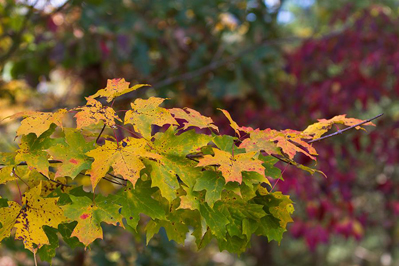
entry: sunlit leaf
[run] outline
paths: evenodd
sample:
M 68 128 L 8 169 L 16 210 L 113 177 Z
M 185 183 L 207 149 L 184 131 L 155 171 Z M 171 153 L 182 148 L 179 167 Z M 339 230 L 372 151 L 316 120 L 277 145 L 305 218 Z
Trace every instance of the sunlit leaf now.
M 186 108 L 182 109 L 178 108 L 172 108 L 174 109 L 169 109 L 170 113 L 177 119 L 181 119 L 185 120 L 183 129 L 186 129 L 190 127 L 205 128 L 211 128 L 217 131 L 218 132 L 219 131 L 218 127 L 214 124 L 211 118 L 202 115 L 197 111 L 190 108 Z
M 33 252 L 37 252 L 35 246 L 39 248 L 44 245 L 49 245 L 50 243 L 43 229 L 44 225 L 57 228 L 59 224 L 66 220 L 62 209 L 57 204 L 58 198 L 44 198 L 40 196 L 41 192 L 41 185 L 39 185 L 26 192 L 25 193 L 22 202 L 22 206 L 14 202 L 8 202 L 9 207 L 0 208 L 0 221 L 3 226 L 0 230 L 0 240 L 9 235 L 12 228 L 16 228 L 15 238 L 23 241 L 25 248 Z
M 13 119 L 23 117 L 21 124 L 17 131 L 17 136 L 26 135 L 30 133 L 34 133 L 38 138 L 43 133 L 49 129 L 52 124 L 54 124 L 62 128 L 63 127 L 62 120 L 67 112 L 67 109 L 61 109 L 53 113 L 51 112 L 44 112 L 28 111 L 17 113 L 7 118 Z
M 85 106 L 76 108 L 74 109 L 78 111 L 75 115 L 77 124 L 77 129 L 88 127 L 92 125 L 96 125 L 100 123 L 103 123 L 112 128 L 115 128 L 116 126 L 115 120 L 122 121 L 116 114 L 114 110 L 110 107 L 104 106 L 98 101 L 92 98 L 86 98 L 87 102 Z
M 150 97 L 149 99 L 136 99 L 131 105 L 132 110 L 127 111 L 125 117 L 124 124 L 132 124 L 135 130 L 141 134 L 144 137 L 148 139 L 151 137 L 152 125 L 162 126 L 166 124 L 175 125 L 179 125 L 167 109 L 158 106 L 166 99 L 154 97 Z
M 130 92 L 138 89 L 145 86 L 152 86 L 148 84 L 139 84 L 132 86 L 134 87 L 129 87 L 130 83 L 131 82 L 126 82 L 125 79 L 121 78 L 123 79 L 108 79 L 106 88 L 102 89 L 101 89 L 91 96 L 92 98 L 101 97 L 105 97 L 107 98 L 107 102 L 110 102 L 115 98 L 119 96 Z
M 213 150 L 215 154 L 214 156 L 206 155 L 199 160 L 197 167 L 202 166 L 215 165 L 219 165 L 218 170 L 222 172 L 223 177 L 224 177 L 226 182 L 237 182 L 241 184 L 242 180 L 242 171 L 253 171 L 258 173 L 264 176 L 264 168 L 262 165 L 262 161 L 255 159 L 256 152 L 245 153 L 241 154 L 234 155 L 231 153 L 214 148 Z

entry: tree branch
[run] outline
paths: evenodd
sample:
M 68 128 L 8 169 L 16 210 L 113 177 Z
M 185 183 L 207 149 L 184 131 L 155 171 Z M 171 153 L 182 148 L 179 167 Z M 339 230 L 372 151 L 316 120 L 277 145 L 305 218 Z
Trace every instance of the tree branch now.
M 354 125 L 346 128 L 325 136 L 306 142 L 310 144 L 316 142 L 332 137 L 354 128 L 362 125 L 378 118 L 382 116 L 384 114 L 382 113 L 372 118 L 368 119 L 364 121 Z

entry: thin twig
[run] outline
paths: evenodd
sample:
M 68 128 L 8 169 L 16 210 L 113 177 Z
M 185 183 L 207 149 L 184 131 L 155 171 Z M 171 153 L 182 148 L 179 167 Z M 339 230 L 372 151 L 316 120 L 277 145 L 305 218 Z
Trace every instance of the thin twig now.
M 62 163 L 62 161 L 54 160 L 49 160 L 47 161 L 51 164 L 56 163 Z M 15 166 L 25 166 L 28 164 L 24 161 L 22 162 L 21 162 L 17 165 Z M 0 170 L 5 167 L 9 165 L 5 165 L 0 163 Z
M 127 181 L 127 180 L 117 176 L 110 173 L 107 173 L 107 174 L 116 179 L 118 179 L 122 181 Z
M 112 183 L 123 186 L 127 186 L 126 185 L 115 181 L 111 179 L 106 178 L 108 177 L 104 177 L 102 178 Z
M 72 187 L 70 185 L 64 184 L 58 181 L 54 180 L 51 179 L 46 176 L 42 173 L 39 172 L 42 176 L 46 178 L 46 180 L 51 181 L 49 182 L 53 182 L 62 186 L 68 187 Z
M 106 125 L 105 123 L 97 138 L 96 139 L 95 143 L 97 144 L 100 137 L 104 130 L 106 126 Z
M 316 142 L 332 137 L 354 128 L 362 125 L 380 117 L 384 114 L 382 113 L 374 117 L 363 121 L 354 125 L 344 129 L 322 137 L 306 142 L 310 144 Z

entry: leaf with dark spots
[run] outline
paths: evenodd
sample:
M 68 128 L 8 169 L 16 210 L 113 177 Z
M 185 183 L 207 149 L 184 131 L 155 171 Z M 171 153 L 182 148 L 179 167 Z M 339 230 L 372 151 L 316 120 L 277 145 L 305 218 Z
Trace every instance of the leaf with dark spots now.
M 11 229 L 15 227 L 16 229 L 15 238 L 23 241 L 25 248 L 33 252 L 42 246 L 50 244 L 49 240 L 43 230 L 44 225 L 57 228 L 59 224 L 65 221 L 66 219 L 61 208 L 57 206 L 58 198 L 43 198 L 40 196 L 41 192 L 41 184 L 24 193 L 24 197 L 21 206 L 14 202 L 9 202 L 9 207 L 0 208 L 0 222 L 4 225 L 0 230 L 0 240 L 9 235 Z

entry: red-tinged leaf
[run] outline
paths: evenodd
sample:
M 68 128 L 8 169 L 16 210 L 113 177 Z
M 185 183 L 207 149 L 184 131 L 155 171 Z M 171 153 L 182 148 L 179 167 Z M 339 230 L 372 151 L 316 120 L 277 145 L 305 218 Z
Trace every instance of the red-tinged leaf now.
M 30 133 L 34 133 L 38 137 L 44 132 L 50 128 L 51 124 L 55 124 L 62 128 L 62 120 L 65 115 L 68 111 L 65 109 L 61 109 L 54 113 L 50 112 L 46 112 L 28 111 L 17 113 L 7 118 L 13 119 L 23 117 L 21 124 L 17 131 L 17 136 L 26 135 Z
M 65 216 L 72 221 L 77 221 L 78 223 L 72 232 L 71 237 L 76 236 L 86 247 L 97 238 L 103 239 L 103 232 L 100 224 L 103 222 L 117 226 L 123 227 L 122 216 L 119 212 L 121 207 L 114 202 L 112 196 L 105 197 L 100 194 L 96 196 L 94 203 L 89 197 L 76 197 L 72 195 L 68 196 L 72 199 L 72 204 L 68 205 L 62 207 L 65 213 Z
M 130 92 L 138 89 L 145 86 L 152 86 L 148 84 L 139 84 L 132 86 L 134 87 L 129 87 L 130 83 L 125 81 L 125 79 L 121 78 L 123 79 L 108 79 L 106 88 L 102 89 L 98 91 L 93 95 L 89 97 L 93 98 L 100 97 L 105 97 L 107 98 L 107 102 L 111 102 L 113 99 L 119 96 Z
M 87 142 L 79 130 L 69 128 L 65 128 L 64 132 L 65 134 L 65 143 L 60 143 L 49 148 L 48 153 L 52 155 L 53 159 L 62 161 L 62 164 L 57 164 L 57 171 L 54 178 L 57 178 L 63 176 L 69 176 L 74 179 L 82 170 L 89 169 L 91 164 L 91 160 L 85 153 L 93 149 L 94 141 Z
M 219 165 L 218 170 L 222 172 L 223 177 L 224 177 L 226 182 L 237 182 L 241 184 L 242 180 L 242 171 L 253 171 L 258 173 L 265 177 L 265 169 L 262 165 L 263 162 L 257 159 L 254 159 L 256 152 L 252 152 L 234 155 L 234 157 L 231 153 L 214 148 L 213 149 L 215 156 L 205 155 L 203 158 L 199 159 L 199 162 L 197 166 Z
M 261 130 L 257 129 L 250 132 L 250 138 L 246 139 L 241 143 L 240 148 L 245 148 L 247 152 L 250 151 L 264 151 L 269 154 L 277 155 L 282 154 L 275 148 L 281 148 L 282 152 L 288 155 L 290 159 L 293 159 L 297 152 L 301 152 L 310 158 L 314 160 L 317 159 L 313 156 L 317 154 L 316 150 L 311 145 L 301 139 L 309 138 L 309 136 L 303 135 L 302 132 L 291 130 L 278 131 L 270 129 Z
M 127 124 L 129 123 L 133 125 L 134 129 L 147 139 L 151 138 L 152 125 L 162 126 L 166 124 L 173 125 L 178 125 L 177 121 L 174 119 L 168 110 L 159 106 L 165 99 L 155 97 L 151 97 L 147 100 L 141 99 L 136 99 L 131 105 L 132 110 L 129 110 L 126 114 L 124 123 Z
M 325 133 L 329 130 L 331 129 L 332 125 L 337 124 L 343 124 L 347 126 L 353 126 L 362 122 L 363 122 L 363 120 L 352 118 L 346 118 L 346 117 L 345 113 L 344 115 L 339 115 L 327 120 L 325 119 L 320 119 L 318 120 L 319 122 L 313 124 L 307 127 L 303 132 L 304 136 L 305 135 L 311 136 L 314 140 L 319 138 Z M 370 122 L 363 124 L 365 125 L 376 126 L 371 122 Z M 358 126 L 354 128 L 358 129 L 357 130 L 361 129 L 365 129 L 363 127 L 359 126 Z
M 186 128 L 193 126 L 191 127 L 206 128 L 211 128 L 217 131 L 218 132 L 219 130 L 217 126 L 213 124 L 212 118 L 201 115 L 198 111 L 188 108 L 184 108 L 184 110 L 179 108 L 174 108 L 169 110 L 173 116 L 177 119 L 182 119 L 188 121 L 183 123 L 184 124 L 184 128 L 182 129 L 188 129 Z
M 280 152 L 275 142 L 271 140 L 270 136 L 267 134 L 262 130 L 257 129 L 250 132 L 250 137 L 246 139 L 245 138 L 241 144 L 240 144 L 239 148 L 245 148 L 246 152 L 251 152 L 256 151 L 254 152 L 262 151 L 266 152 L 268 154 L 279 154 Z
M 86 127 L 99 124 L 101 122 L 105 123 L 108 127 L 114 128 L 116 127 L 115 120 L 122 121 L 116 114 L 114 110 L 110 107 L 104 106 L 99 102 L 92 98 L 86 98 L 87 102 L 85 106 L 76 108 L 74 109 L 79 111 L 75 116 L 77 120 L 77 129 L 85 128 Z

